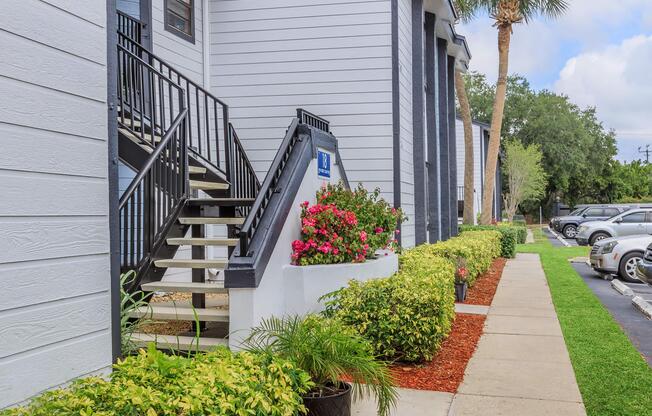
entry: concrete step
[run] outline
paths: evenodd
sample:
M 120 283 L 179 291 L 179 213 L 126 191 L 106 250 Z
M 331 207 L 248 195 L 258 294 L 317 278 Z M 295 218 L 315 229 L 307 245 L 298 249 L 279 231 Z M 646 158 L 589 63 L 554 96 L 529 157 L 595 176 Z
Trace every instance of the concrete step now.
M 187 203 L 194 206 L 250 206 L 254 203 L 255 199 L 251 198 L 190 198 Z
M 236 246 L 239 241 L 237 238 L 167 238 L 167 245 L 180 245 L 203 246 Z
M 180 217 L 178 219 L 179 223 L 186 225 L 194 225 L 211 224 L 234 225 L 240 225 L 244 223 L 244 218 L 230 217 Z
M 224 269 L 228 263 L 228 259 L 162 259 L 160 260 L 155 260 L 154 263 L 156 267 L 167 268 L 180 268 L 203 269 L 209 268 Z
M 130 313 L 130 318 L 143 318 L 155 320 L 168 320 L 191 321 L 196 321 L 195 312 L 199 321 L 212 322 L 229 322 L 229 313 L 227 309 L 218 309 L 196 308 L 176 306 L 158 306 L 153 304 L 151 305 L 139 308 Z
M 149 292 L 174 292 L 197 293 L 228 293 L 228 290 L 224 288 L 223 282 L 216 283 L 184 282 L 164 282 L 161 281 L 148 283 L 142 285 L 142 290 Z
M 208 190 L 229 190 L 229 185 L 225 183 L 217 182 L 200 181 L 194 180 L 189 180 L 191 189 Z
M 205 174 L 207 171 L 207 169 L 203 167 L 189 165 L 189 173 L 192 174 Z
M 228 346 L 228 340 L 221 338 L 216 338 L 200 337 L 198 338 L 187 336 L 159 335 L 155 334 L 133 333 L 130 340 L 138 347 L 147 347 L 148 344 L 154 342 L 159 349 L 163 349 L 189 351 L 209 351 L 219 346 Z

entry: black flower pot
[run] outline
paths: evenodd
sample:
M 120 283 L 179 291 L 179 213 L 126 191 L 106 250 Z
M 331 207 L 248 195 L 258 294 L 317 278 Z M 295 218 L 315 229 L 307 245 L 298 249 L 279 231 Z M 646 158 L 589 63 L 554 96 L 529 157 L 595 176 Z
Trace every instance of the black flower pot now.
M 343 383 L 333 390 L 332 394 L 318 397 L 303 397 L 304 404 L 308 410 L 307 416 L 351 416 L 351 387 L 348 383 Z
M 456 301 L 459 302 L 463 302 L 466 298 L 467 290 L 467 286 L 468 288 L 467 282 L 462 282 L 464 283 L 455 283 L 455 289 Z

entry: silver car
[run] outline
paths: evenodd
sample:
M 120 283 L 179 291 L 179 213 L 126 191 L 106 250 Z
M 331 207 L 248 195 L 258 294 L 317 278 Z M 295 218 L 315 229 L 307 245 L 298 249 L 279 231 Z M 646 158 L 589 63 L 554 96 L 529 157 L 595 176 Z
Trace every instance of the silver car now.
M 609 276 L 616 275 L 626 282 L 640 282 L 637 276 L 636 269 L 637 263 L 642 259 L 647 246 L 652 243 L 652 236 L 632 236 L 613 238 L 609 238 L 598 241 L 591 249 L 590 258 L 591 267 L 599 274 Z
M 578 233 L 575 239 L 579 245 L 593 245 L 597 242 L 606 238 L 627 236 L 652 234 L 652 208 L 642 208 L 630 210 L 604 221 L 593 221 L 587 222 L 578 227 Z

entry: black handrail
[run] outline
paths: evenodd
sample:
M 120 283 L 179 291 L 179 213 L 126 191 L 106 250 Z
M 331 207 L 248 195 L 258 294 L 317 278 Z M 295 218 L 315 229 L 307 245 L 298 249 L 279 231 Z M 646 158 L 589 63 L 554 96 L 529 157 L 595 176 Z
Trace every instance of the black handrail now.
M 118 10 L 117 13 L 117 22 L 118 32 L 122 33 L 130 39 L 138 44 L 142 44 L 142 34 L 145 24 L 143 21 Z
M 330 133 L 330 123 L 325 119 L 307 111 L 301 108 L 297 108 L 297 117 L 302 124 L 306 124 L 328 133 Z
M 292 123 L 288 129 L 259 191 L 254 203 L 239 232 L 239 250 L 238 255 L 246 257 L 251 255 L 249 248 L 251 240 L 264 213 L 273 194 L 276 190 L 276 185 L 291 152 L 298 139 L 297 130 L 300 121 L 297 117 Z
M 229 136 L 230 134 L 229 146 L 225 151 L 227 156 L 226 160 L 230 165 L 228 171 L 233 172 L 233 176 L 231 179 L 231 195 L 233 198 L 250 199 L 255 199 L 260 191 L 261 185 L 253 167 L 251 164 L 232 124 L 229 124 Z M 246 217 L 251 210 L 249 206 L 239 207 L 241 215 Z

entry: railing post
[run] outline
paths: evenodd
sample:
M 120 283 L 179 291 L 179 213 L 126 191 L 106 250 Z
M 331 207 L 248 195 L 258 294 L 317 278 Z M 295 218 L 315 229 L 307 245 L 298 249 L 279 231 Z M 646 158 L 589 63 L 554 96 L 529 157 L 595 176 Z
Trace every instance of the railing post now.
M 233 167 L 232 164 L 233 141 L 230 123 L 229 120 L 229 115 L 228 106 L 223 105 L 223 113 L 224 135 L 224 149 L 225 155 L 224 155 L 226 179 L 232 184 Z M 230 186 L 230 194 L 233 195 L 233 186 Z

